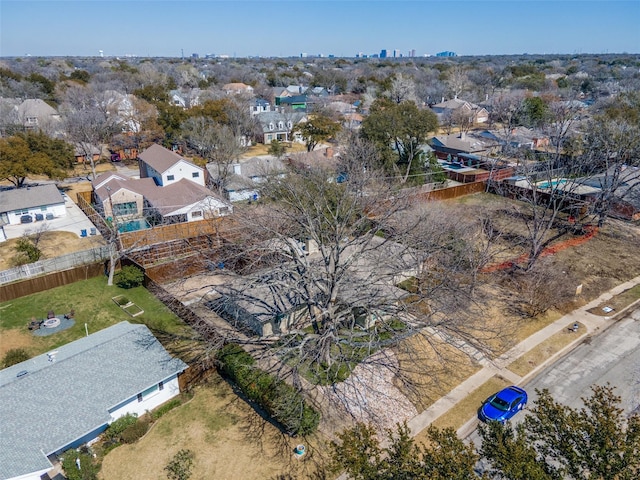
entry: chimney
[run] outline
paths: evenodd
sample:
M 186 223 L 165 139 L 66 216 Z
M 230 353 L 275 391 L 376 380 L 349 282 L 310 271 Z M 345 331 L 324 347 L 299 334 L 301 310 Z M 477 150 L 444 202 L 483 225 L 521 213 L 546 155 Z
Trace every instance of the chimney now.
M 241 165 L 239 164 L 234 164 L 233 167 L 234 174 L 239 175 L 241 175 Z
M 459 138 L 462 140 L 464 140 L 466 136 L 465 132 L 461 131 L 459 135 Z
M 325 150 L 324 155 L 325 157 L 330 159 L 333 158 L 334 154 L 334 151 L 332 147 L 327 147 Z

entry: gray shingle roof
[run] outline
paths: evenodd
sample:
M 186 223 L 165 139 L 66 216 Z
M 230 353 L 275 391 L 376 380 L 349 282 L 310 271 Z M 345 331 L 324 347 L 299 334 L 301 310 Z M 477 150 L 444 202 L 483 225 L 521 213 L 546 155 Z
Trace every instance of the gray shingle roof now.
M 51 467 L 46 457 L 108 422 L 110 418 L 109 409 L 187 368 L 185 363 L 170 356 L 146 326 L 122 322 L 113 326 L 58 348 L 55 361 L 51 363 L 45 354 L 0 371 L 0 478 L 5 479 Z M 18 372 L 29 372 L 18 378 Z
M 181 160 L 192 163 L 190 162 L 174 152 L 163 147 L 157 144 L 154 144 L 149 147 L 139 154 L 139 158 L 158 172 L 162 173 Z
M 36 207 L 60 204 L 64 204 L 64 200 L 60 192 L 54 184 L 45 185 L 0 191 L 0 212 L 8 212 L 20 209 L 24 209 Z

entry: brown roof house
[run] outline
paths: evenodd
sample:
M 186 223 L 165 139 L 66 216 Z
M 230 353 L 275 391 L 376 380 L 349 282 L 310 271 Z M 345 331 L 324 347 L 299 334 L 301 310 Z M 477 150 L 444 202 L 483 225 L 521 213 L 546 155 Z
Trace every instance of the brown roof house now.
M 462 100 L 455 98 L 436 104 L 431 107 L 434 113 L 438 116 L 438 119 L 441 123 L 446 117 L 459 118 L 466 118 L 469 124 L 487 123 L 490 115 L 486 109 L 473 103 Z

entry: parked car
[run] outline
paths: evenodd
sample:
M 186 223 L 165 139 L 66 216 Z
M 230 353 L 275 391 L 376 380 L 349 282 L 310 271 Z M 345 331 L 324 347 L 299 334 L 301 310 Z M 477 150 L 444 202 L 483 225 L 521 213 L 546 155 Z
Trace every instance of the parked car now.
M 482 422 L 495 421 L 503 423 L 511 418 L 526 406 L 528 398 L 526 391 L 519 387 L 515 386 L 510 386 L 490 396 L 482 405 L 478 412 L 478 417 Z

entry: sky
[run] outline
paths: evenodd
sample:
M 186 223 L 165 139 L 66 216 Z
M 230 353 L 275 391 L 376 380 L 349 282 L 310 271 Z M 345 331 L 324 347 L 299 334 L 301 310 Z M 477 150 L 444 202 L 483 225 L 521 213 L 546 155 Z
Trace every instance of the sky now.
M 443 51 L 453 51 L 460 55 L 622 53 L 640 53 L 640 1 L 594 0 L 466 0 L 358 0 L 260 0 L 186 0 L 182 1 L 160 0 L 69 0 L 0 0 L 0 56 L 98 56 L 101 50 L 105 56 L 174 57 L 213 54 L 234 57 L 262 56 L 277 57 L 329 55 L 352 57 L 359 53 L 370 54 L 396 50 L 406 56 L 414 49 L 417 56 L 430 55 Z

